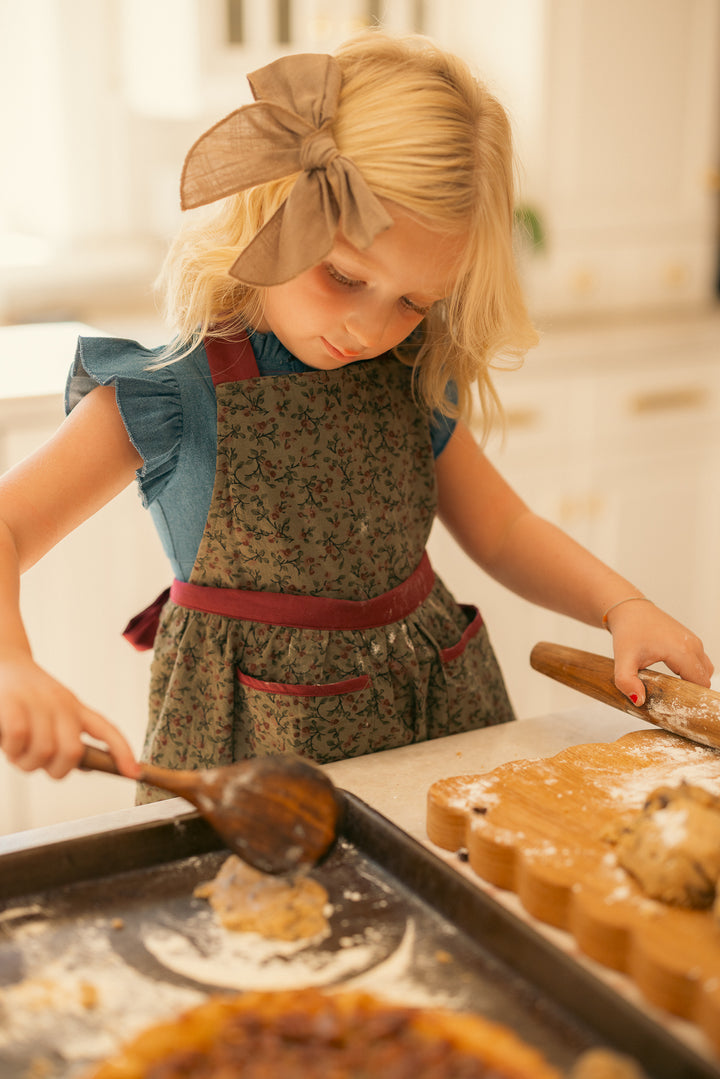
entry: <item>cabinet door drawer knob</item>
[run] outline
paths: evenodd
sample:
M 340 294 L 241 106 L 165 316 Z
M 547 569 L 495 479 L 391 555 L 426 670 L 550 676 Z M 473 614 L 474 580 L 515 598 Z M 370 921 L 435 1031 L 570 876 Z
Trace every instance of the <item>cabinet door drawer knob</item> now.
M 561 523 L 568 526 L 585 521 L 593 521 L 599 519 L 605 511 L 606 501 L 602 493 L 591 491 L 575 495 L 565 495 L 561 500 L 559 510 L 559 518 Z
M 630 410 L 633 414 L 637 415 L 702 408 L 709 401 L 710 395 L 709 390 L 704 387 L 681 387 L 672 389 L 649 391 L 635 396 L 630 403 Z
M 506 410 L 506 424 L 507 428 L 516 430 L 529 428 L 537 425 L 540 421 L 541 415 L 540 411 L 534 408 L 527 408 L 517 407 Z

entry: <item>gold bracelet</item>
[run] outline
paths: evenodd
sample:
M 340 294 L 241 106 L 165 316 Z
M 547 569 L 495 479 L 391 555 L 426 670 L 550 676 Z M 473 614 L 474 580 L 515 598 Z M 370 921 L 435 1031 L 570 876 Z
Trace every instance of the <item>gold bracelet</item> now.
M 608 621 L 608 614 L 617 607 L 627 602 L 635 600 L 641 600 L 651 602 L 648 598 L 643 595 L 637 596 L 629 596 L 611 605 L 605 612 L 602 617 L 602 626 L 609 630 Z

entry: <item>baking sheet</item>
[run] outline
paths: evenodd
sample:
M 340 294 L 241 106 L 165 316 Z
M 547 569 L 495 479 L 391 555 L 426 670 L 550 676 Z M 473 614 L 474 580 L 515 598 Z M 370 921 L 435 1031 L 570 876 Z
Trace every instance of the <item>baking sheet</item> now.
M 583 1049 L 602 1042 L 637 1056 L 653 1079 L 719 1077 L 720 1073 L 610 991 L 427 850 L 359 800 L 348 795 L 343 835 L 328 859 L 312 873 L 327 887 L 333 909 L 329 934 L 319 941 L 285 944 L 222 929 L 207 902 L 192 895 L 196 884 L 213 876 L 227 854 L 207 824 L 195 814 L 15 852 L 0 859 L 0 1075 L 5 1079 L 71 1079 L 145 1026 L 195 1004 L 216 991 L 306 986 L 365 988 L 400 1002 L 474 1010 L 511 1026 L 561 1068 L 567 1068 Z

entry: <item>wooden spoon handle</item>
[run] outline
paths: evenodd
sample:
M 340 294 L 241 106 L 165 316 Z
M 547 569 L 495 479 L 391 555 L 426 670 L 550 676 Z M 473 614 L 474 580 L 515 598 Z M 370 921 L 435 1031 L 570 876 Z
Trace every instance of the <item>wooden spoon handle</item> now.
M 84 749 L 83 754 L 78 766 L 81 770 L 94 771 L 99 771 L 116 775 L 121 775 L 115 760 L 109 752 L 92 745 L 86 745 Z
M 184 798 L 200 809 L 204 808 L 199 804 L 199 793 L 202 789 L 198 777 L 198 772 L 190 770 L 176 770 L 158 766 L 145 762 L 140 762 L 140 770 L 138 776 L 138 780 Z
M 172 770 L 141 762 L 138 780 L 156 786 L 194 802 L 194 796 L 197 786 L 197 776 L 191 771 Z M 93 745 L 86 745 L 78 767 L 82 770 L 99 771 L 119 776 L 123 776 L 110 752 Z
M 614 684 L 614 665 L 611 658 L 564 646 L 541 641 L 531 650 L 530 663 L 534 669 L 595 699 L 662 728 L 705 745 L 720 749 L 720 694 L 676 677 L 645 669 L 639 673 L 646 688 L 646 703 L 640 707 L 633 704 Z

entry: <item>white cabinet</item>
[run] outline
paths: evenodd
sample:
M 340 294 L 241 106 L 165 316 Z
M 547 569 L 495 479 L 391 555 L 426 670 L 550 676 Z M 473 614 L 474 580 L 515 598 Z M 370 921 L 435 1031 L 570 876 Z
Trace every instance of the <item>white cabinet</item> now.
M 720 146 L 720 4 L 715 0 L 507 0 L 454 0 L 447 10 L 455 15 L 443 29 L 445 40 L 475 65 L 509 109 L 520 160 L 520 197 L 539 211 L 547 236 L 546 248 L 526 261 L 525 282 L 533 312 L 552 315 L 645 310 L 685 310 L 712 297 L 717 279 Z
M 598 452 L 593 480 L 603 502 L 595 530 L 599 551 L 660 604 L 686 622 L 701 635 L 720 662 L 720 606 L 718 602 L 718 553 L 720 546 L 717 518 L 720 496 L 720 341 L 716 342 L 714 355 L 707 354 L 703 363 L 684 353 L 680 363 L 669 357 L 669 370 L 659 363 L 651 378 L 644 372 L 624 371 L 604 382 L 605 393 L 598 391 L 598 401 L 603 410 L 603 453 Z
M 713 0 L 604 0 L 552 0 L 546 7 L 546 32 L 543 56 L 545 157 L 536 176 L 539 201 L 546 213 L 549 238 L 547 251 L 528 265 L 528 287 L 535 309 L 573 311 L 683 308 L 711 297 L 717 275 L 718 165 L 718 128 L 720 121 L 720 6 Z
M 720 667 L 720 317 L 549 333 L 523 370 L 502 375 L 497 380 L 509 419 L 509 428 L 504 449 L 493 439 L 487 451 L 496 465 L 534 510 L 553 521 L 640 587 L 646 594 L 701 636 L 712 659 Z M 530 669 L 529 654 L 536 641 L 550 640 L 610 655 L 611 641 L 606 633 L 534 607 L 507 592 L 473 566 L 438 523 L 431 539 L 430 554 L 436 568 L 458 597 L 476 603 L 484 614 L 516 708 L 521 716 L 538 715 L 558 707 L 577 706 L 583 698 Z

